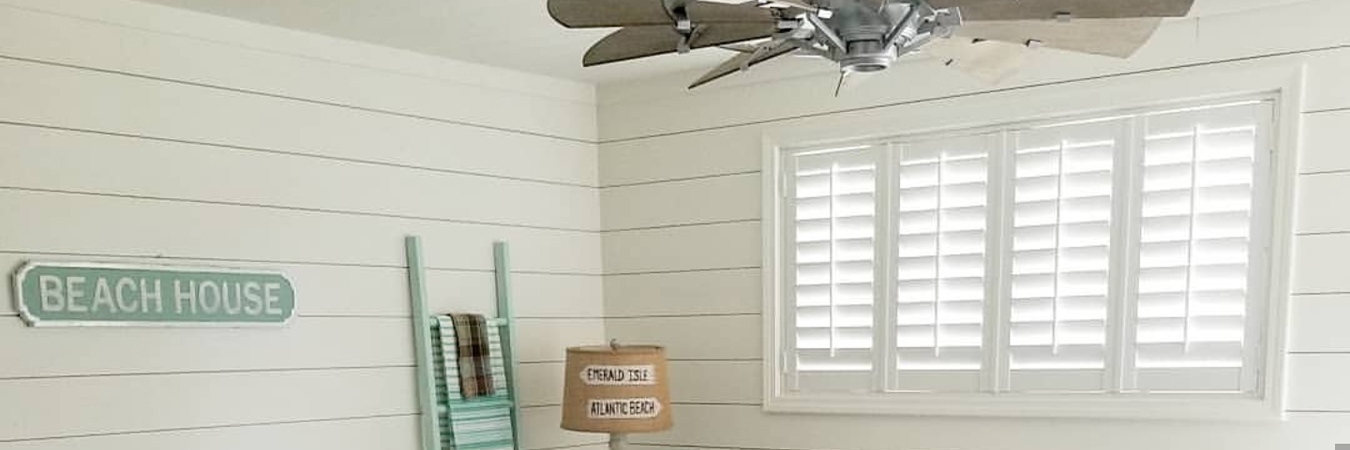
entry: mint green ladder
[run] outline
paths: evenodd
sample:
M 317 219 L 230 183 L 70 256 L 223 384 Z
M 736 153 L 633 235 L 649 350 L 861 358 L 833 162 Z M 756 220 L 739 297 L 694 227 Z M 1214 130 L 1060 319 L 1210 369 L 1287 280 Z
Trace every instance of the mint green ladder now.
M 442 423 L 443 418 L 454 406 L 437 400 L 443 395 L 437 385 L 444 386 L 449 380 L 438 383 L 437 368 L 439 349 L 436 343 L 439 339 L 434 333 L 440 330 L 439 324 L 433 322 L 434 316 L 427 311 L 426 301 L 427 297 L 421 239 L 416 236 L 408 236 L 405 241 L 407 255 L 409 284 L 411 296 L 416 358 L 416 377 L 418 390 L 422 450 L 447 450 L 445 439 L 449 432 L 447 423 Z M 497 308 L 497 318 L 490 322 L 497 326 L 503 356 L 504 376 L 506 384 L 505 397 L 488 399 L 490 403 L 480 403 L 485 406 L 502 402 L 509 404 L 512 440 L 517 450 L 521 447 L 519 420 L 520 415 L 515 376 L 519 366 L 514 345 L 516 341 L 515 323 L 511 300 L 509 246 L 504 242 L 496 242 L 493 246 Z

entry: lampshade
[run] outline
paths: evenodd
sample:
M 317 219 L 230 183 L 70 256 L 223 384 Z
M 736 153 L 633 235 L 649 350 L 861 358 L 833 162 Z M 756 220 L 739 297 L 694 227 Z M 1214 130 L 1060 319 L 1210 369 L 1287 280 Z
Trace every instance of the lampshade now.
M 669 429 L 673 423 L 670 409 L 667 364 L 664 347 L 655 346 L 587 346 L 568 348 L 567 353 L 562 428 L 575 431 L 608 433 L 617 434 L 655 432 Z

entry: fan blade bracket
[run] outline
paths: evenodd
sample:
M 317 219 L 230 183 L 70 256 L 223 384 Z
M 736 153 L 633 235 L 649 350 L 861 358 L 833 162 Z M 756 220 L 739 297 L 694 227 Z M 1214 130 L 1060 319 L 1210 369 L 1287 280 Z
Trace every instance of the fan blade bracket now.
M 905 46 L 916 37 L 919 32 L 918 25 L 919 13 L 921 9 L 932 9 L 921 3 L 913 5 L 906 13 L 904 17 L 894 25 L 884 38 L 885 42 L 884 47 L 887 48 L 898 45 L 901 47 Z
M 935 10 L 934 21 L 937 27 L 941 31 L 936 34 L 941 34 L 943 37 L 950 36 L 951 32 L 965 23 L 965 18 L 960 8 L 948 8 Z
M 820 16 L 813 14 L 806 15 L 807 20 L 826 42 L 831 46 L 842 51 L 847 51 L 847 46 L 845 42 Z
M 719 45 L 718 48 L 729 51 L 737 53 L 744 54 L 754 53 L 757 47 L 749 45 L 743 44 L 729 44 L 725 45 Z
M 692 48 L 692 45 L 698 41 L 706 31 L 708 27 L 696 26 L 689 34 L 682 37 L 682 45 L 677 49 L 680 54 L 691 52 Z
M 743 53 L 736 55 L 709 71 L 691 84 L 687 89 L 694 89 L 732 74 L 748 71 L 752 67 L 759 64 L 800 50 L 792 41 L 775 41 L 758 45 L 754 53 Z

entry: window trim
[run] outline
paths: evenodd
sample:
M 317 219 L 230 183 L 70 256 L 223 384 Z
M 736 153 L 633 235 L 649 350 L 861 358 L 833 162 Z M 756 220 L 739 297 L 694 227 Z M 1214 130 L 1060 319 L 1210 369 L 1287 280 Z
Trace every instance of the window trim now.
M 812 127 L 770 131 L 763 136 L 762 180 L 764 328 L 764 410 L 773 413 L 866 414 L 930 416 L 1061 417 L 1142 419 L 1238 420 L 1278 420 L 1284 418 L 1284 375 L 1293 213 L 1304 66 L 1266 63 L 1229 67 L 1207 67 L 1140 80 L 1137 76 L 1118 76 L 1089 81 L 984 94 L 952 101 L 920 102 L 921 107 L 887 108 L 862 119 L 844 114 L 813 122 Z M 1239 397 L 1228 394 L 1047 394 L 985 393 L 957 394 L 882 392 L 863 394 L 783 393 L 781 375 L 790 359 L 784 349 L 781 257 L 783 249 L 778 220 L 783 208 L 784 179 L 781 175 L 785 142 L 796 148 L 839 142 L 855 143 L 918 136 L 929 138 L 953 133 L 974 134 L 982 130 L 1079 117 L 1209 103 L 1216 100 L 1259 96 L 1274 98 L 1275 118 L 1268 181 L 1273 192 L 1266 213 L 1273 217 L 1267 232 L 1269 257 L 1261 260 L 1267 273 L 1265 291 L 1264 354 L 1260 356 L 1259 398 Z M 1094 100 L 1102 98 L 1130 98 L 1130 104 L 1101 109 Z M 1019 117 L 1001 107 L 1013 100 L 1028 106 Z M 967 124 L 944 123 L 941 117 L 961 117 Z M 906 124 L 908 129 L 895 132 L 895 123 Z M 889 201 L 889 191 L 877 201 Z M 1002 155 L 991 155 L 991 163 Z

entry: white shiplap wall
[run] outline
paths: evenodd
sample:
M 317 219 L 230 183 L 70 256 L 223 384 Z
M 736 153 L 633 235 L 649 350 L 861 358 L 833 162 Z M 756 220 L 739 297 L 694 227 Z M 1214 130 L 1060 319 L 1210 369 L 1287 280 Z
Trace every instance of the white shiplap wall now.
M 671 432 L 633 437 L 645 449 L 883 450 L 1005 450 L 1148 449 L 1327 450 L 1350 439 L 1350 327 L 1350 274 L 1341 260 L 1350 250 L 1350 219 L 1342 195 L 1350 186 L 1350 59 L 1349 1 L 1314 0 L 1275 7 L 1169 22 L 1139 56 L 1125 62 L 1042 51 L 1034 64 L 1010 83 L 990 90 L 931 63 L 913 62 L 869 82 L 856 94 L 832 99 L 833 74 L 773 80 L 755 74 L 688 94 L 680 88 L 693 74 L 605 87 L 600 90 L 602 212 L 607 330 L 610 336 L 632 342 L 655 342 L 670 346 L 676 426 Z M 1221 80 L 1255 68 L 1282 67 L 1294 72 L 1306 66 L 1302 107 L 1289 328 L 1287 422 L 1246 424 L 1198 422 L 976 419 L 768 414 L 762 412 L 760 160 L 764 134 L 797 127 L 828 128 L 831 124 L 868 123 L 893 133 L 907 132 L 905 119 L 940 110 L 923 122 L 963 125 L 962 108 L 1024 108 L 1069 86 L 1080 92 L 1101 85 L 1162 86 L 1178 78 Z M 1100 108 L 1110 108 L 1114 97 L 1102 95 Z
M 281 330 L 28 329 L 17 318 L 9 289 L 0 292 L 0 450 L 283 449 L 377 450 L 418 448 L 410 320 L 402 237 L 409 233 L 424 236 L 434 312 L 494 310 L 491 242 L 512 242 L 519 322 L 524 449 L 591 448 L 605 438 L 558 430 L 562 348 L 603 339 L 600 223 L 594 89 L 585 85 L 416 55 L 409 53 L 123 0 L 0 0 L 0 268 L 8 272 L 26 260 L 115 261 L 274 268 L 290 274 L 301 293 L 295 325 Z

